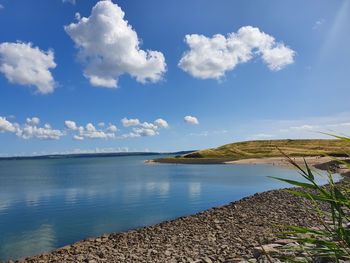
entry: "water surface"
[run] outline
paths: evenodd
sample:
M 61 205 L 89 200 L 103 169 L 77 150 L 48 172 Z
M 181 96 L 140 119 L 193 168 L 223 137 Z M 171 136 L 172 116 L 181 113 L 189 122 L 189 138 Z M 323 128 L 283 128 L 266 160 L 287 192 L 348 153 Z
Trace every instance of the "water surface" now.
M 124 156 L 122 157 L 107 157 L 66 159 L 22 160 L 0 161 L 0 260 L 13 259 L 48 251 L 88 237 L 92 237 L 111 232 L 116 232 L 153 224 L 166 220 L 195 213 L 215 206 L 222 205 L 254 193 L 289 186 L 266 176 L 275 176 L 300 179 L 295 170 L 265 165 L 199 165 L 145 164 L 144 159 L 156 158 L 152 156 Z M 325 183 L 325 177 L 318 180 Z

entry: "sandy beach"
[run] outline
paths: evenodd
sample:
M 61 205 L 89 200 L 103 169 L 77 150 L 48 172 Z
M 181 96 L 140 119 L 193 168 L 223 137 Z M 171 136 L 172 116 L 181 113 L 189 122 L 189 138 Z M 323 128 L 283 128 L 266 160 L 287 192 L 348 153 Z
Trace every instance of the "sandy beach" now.
M 282 166 L 291 166 L 287 158 L 283 157 L 273 157 L 269 158 L 260 158 L 244 159 L 232 161 L 228 161 L 224 163 L 228 164 L 266 164 Z M 331 161 L 333 160 L 329 157 L 321 156 L 314 156 L 310 157 L 292 157 L 291 159 L 297 163 L 298 164 L 304 164 L 304 160 L 306 161 L 308 165 L 313 166 L 326 163 Z

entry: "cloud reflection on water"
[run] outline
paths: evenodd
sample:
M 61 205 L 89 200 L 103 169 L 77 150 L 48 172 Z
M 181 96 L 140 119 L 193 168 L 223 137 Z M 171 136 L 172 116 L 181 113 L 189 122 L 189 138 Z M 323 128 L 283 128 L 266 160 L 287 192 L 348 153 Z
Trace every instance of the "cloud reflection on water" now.
M 0 247 L 0 253 L 3 258 L 14 257 L 18 258 L 39 253 L 43 251 L 50 251 L 56 247 L 56 236 L 55 231 L 52 225 L 48 224 L 44 224 L 39 226 L 39 228 L 22 232 L 20 235 L 14 235 L 7 238 L 7 242 Z

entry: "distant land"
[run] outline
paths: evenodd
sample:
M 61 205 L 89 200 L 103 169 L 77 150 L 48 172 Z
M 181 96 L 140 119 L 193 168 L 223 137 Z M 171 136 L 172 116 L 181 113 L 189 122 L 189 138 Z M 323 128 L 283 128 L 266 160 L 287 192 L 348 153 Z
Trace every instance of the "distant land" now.
M 240 142 L 228 144 L 215 148 L 206 149 L 183 154 L 174 157 L 160 158 L 155 160 L 155 162 L 166 163 L 178 163 L 199 164 L 224 163 L 230 161 L 240 160 L 244 159 L 261 158 L 280 157 L 282 156 L 281 151 L 287 155 L 293 157 L 329 156 L 340 157 L 347 157 L 350 152 L 350 143 L 342 140 L 334 139 L 306 139 L 298 140 L 286 139 L 284 140 L 261 140 Z
M 144 156 L 155 155 L 153 156 L 160 155 L 184 155 L 195 151 L 193 150 L 191 151 L 167 152 L 128 152 L 96 153 L 90 153 L 68 154 L 54 154 L 50 155 L 28 156 L 20 156 L 4 157 L 0 157 L 0 160 L 22 160 L 43 159 L 56 159 L 77 158 L 85 158 L 106 157 L 131 156 Z

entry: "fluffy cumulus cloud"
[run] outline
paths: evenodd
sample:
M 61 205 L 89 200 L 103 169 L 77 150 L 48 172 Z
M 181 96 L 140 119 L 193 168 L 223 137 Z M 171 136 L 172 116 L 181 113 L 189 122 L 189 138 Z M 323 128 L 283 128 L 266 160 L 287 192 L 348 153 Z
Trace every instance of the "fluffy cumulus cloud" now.
M 38 93 L 45 94 L 53 92 L 55 87 L 55 82 L 50 70 L 56 67 L 56 63 L 54 61 L 54 53 L 50 50 L 46 52 L 41 50 L 37 47 L 33 47 L 32 43 L 24 43 L 20 42 L 14 43 L 5 42 L 0 44 L 0 72 L 4 74 L 8 81 L 11 83 L 30 86 L 35 86 Z
M 117 132 L 118 130 L 116 126 L 112 124 L 109 124 L 108 129 L 107 127 L 107 132 Z
M 86 128 L 80 127 L 79 128 L 79 134 L 81 137 L 94 138 L 101 138 L 105 139 L 110 138 L 114 138 L 114 133 L 108 134 L 110 133 L 105 133 L 104 131 L 98 130 L 95 127 L 92 123 L 88 123 L 85 127 Z
M 189 116 L 185 116 L 184 119 L 185 122 L 192 125 L 198 125 L 199 123 L 198 119 L 196 117 L 188 115 Z
M 129 119 L 125 117 L 125 119 L 124 117 L 121 121 L 124 127 L 135 126 L 139 125 L 140 123 L 139 119 L 135 119 L 137 118 L 133 119 L 131 119 L 133 118 Z
M 168 121 L 163 120 L 165 119 L 158 118 L 160 119 L 157 119 L 153 122 L 159 127 L 164 128 L 168 128 L 169 126 L 167 122 Z
M 17 136 L 22 138 L 25 139 L 35 138 L 49 140 L 57 140 L 61 138 L 65 134 L 61 131 L 53 128 L 48 124 L 46 124 L 42 127 L 38 127 L 35 125 L 33 126 L 25 123 L 24 127 L 21 127 L 16 134 Z
M 190 35 L 186 35 L 185 40 L 190 49 L 184 53 L 178 65 L 182 69 L 194 77 L 202 79 L 219 79 L 223 77 L 227 71 L 233 70 L 238 64 L 245 63 L 257 56 L 261 56 L 263 62 L 267 65 L 270 70 L 275 71 L 281 70 L 288 65 L 294 62 L 295 51 L 286 46 L 282 43 L 276 41 L 274 37 L 263 32 L 258 28 L 250 26 L 240 27 L 237 33 L 233 32 L 226 36 L 218 34 L 210 38 L 203 35 L 194 34 Z
M 113 139 L 116 137 L 117 127 L 114 125 L 110 124 L 108 128 L 103 130 L 102 129 L 98 129 L 91 123 L 89 123 L 84 126 L 81 126 L 77 127 L 77 133 L 72 137 L 76 140 L 84 140 L 85 138 L 92 139 Z
M 20 138 L 25 139 L 29 139 L 33 138 L 49 140 L 57 140 L 61 138 L 61 137 L 65 135 L 61 130 L 53 129 L 50 124 L 45 124 L 41 127 L 39 127 L 40 119 L 37 117 L 27 118 L 25 123 L 22 125 L 8 121 L 5 117 L 0 117 L 0 132 L 8 132 L 14 134 Z
M 1 117 L 0 115 L 0 131 L 1 133 L 8 132 L 16 132 L 16 126 L 9 121 L 4 117 Z
M 140 49 L 140 41 L 137 34 L 124 18 L 124 13 L 118 5 L 108 0 L 104 1 L 99 1 L 93 8 L 90 17 L 84 17 L 76 16 L 78 22 L 65 26 L 65 30 L 72 39 L 79 51 L 78 58 L 84 66 L 84 74 L 93 86 L 97 86 L 111 88 L 117 87 L 119 77 L 124 74 L 129 74 L 139 82 L 144 83 L 148 81 L 153 82 L 159 81 L 166 70 L 166 65 L 164 57 L 161 52 L 148 50 L 146 51 Z
M 26 123 L 31 126 L 35 126 L 39 124 L 40 123 L 40 119 L 37 117 L 31 117 L 33 118 L 28 118 L 26 119 Z
M 121 138 L 134 138 L 141 137 L 154 136 L 159 135 L 159 130 L 161 129 L 168 128 L 169 126 L 166 120 L 160 118 L 155 120 L 153 123 L 147 122 L 139 123 L 141 122 L 137 119 L 130 119 L 124 118 L 123 120 L 122 118 L 123 125 L 126 120 L 128 120 L 127 124 L 133 124 L 125 126 L 124 124 L 125 127 L 134 126 L 131 132 L 122 135 Z M 130 120 L 135 120 L 131 123 Z
M 116 133 L 118 130 L 117 126 L 110 123 L 107 127 L 104 122 L 103 124 L 102 122 L 98 123 L 98 128 L 97 128 L 93 125 L 95 124 L 89 123 L 84 126 L 78 126 L 76 122 L 71 120 L 65 120 L 64 124 L 67 130 L 71 133 L 73 133 L 73 139 L 77 140 L 92 139 L 115 139 L 116 137 Z
M 150 136 L 154 136 L 158 135 L 160 130 L 169 127 L 168 123 L 163 119 L 156 119 L 153 123 L 149 122 L 140 122 L 139 119 L 133 119 L 123 118 L 121 121 L 124 127 L 131 129 L 118 137 L 117 135 L 118 130 L 117 126 L 111 123 L 107 125 L 103 123 L 103 125 L 98 125 L 99 129 L 95 127 L 91 122 L 84 126 L 78 126 L 75 122 L 71 121 L 65 121 L 65 127 L 73 133 L 73 139 L 77 140 L 92 139 L 118 139 L 133 138 Z
M 112 123 L 107 124 L 100 122 L 96 126 L 90 122 L 85 125 L 78 125 L 74 120 L 66 120 L 64 123 L 64 128 L 61 130 L 52 128 L 50 124 L 46 123 L 42 125 L 40 119 L 37 117 L 28 117 L 23 124 L 12 122 L 5 117 L 0 117 L 0 133 L 8 133 L 13 134 L 22 139 L 30 139 L 34 138 L 48 140 L 57 140 L 66 135 L 71 135 L 73 139 L 79 141 L 87 139 L 103 139 L 107 140 L 114 139 L 118 139 L 133 138 L 159 135 L 160 130 L 169 127 L 168 122 L 162 118 L 157 119 L 153 122 L 141 122 L 137 119 L 132 119 L 124 118 L 122 121 L 127 129 L 124 134 L 118 135 L 119 129 Z
M 67 129 L 70 130 L 77 130 L 78 128 L 76 122 L 70 120 L 66 120 L 64 124 Z

